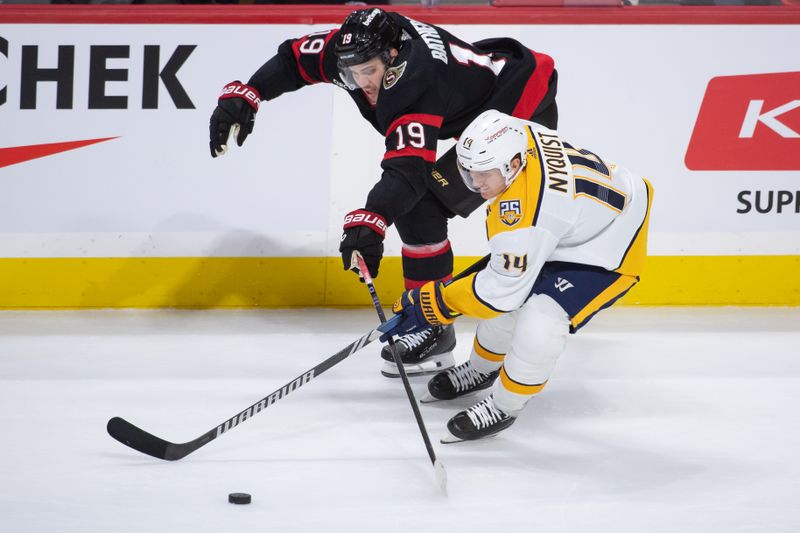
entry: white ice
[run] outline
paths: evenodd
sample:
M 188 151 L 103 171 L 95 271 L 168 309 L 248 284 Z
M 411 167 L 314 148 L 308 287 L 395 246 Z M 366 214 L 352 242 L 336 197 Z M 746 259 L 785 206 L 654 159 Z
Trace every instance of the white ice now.
M 449 496 L 442 496 L 400 382 L 381 377 L 377 342 L 177 463 L 161 461 L 129 449 L 106 435 L 106 420 L 118 415 L 174 443 L 193 439 L 298 376 L 376 326 L 375 310 L 141 311 L 1 312 L 0 323 L 0 530 L 5 533 L 108 532 L 367 532 L 460 533 L 477 531 L 576 532 L 770 532 L 800 532 L 800 308 L 653 308 L 619 307 L 600 314 L 580 333 L 571 337 L 550 383 L 507 432 L 481 442 L 439 445 L 448 417 L 475 402 L 474 398 L 422 406 L 422 414 L 449 476 Z M 458 360 L 466 359 L 475 322 L 463 318 L 458 324 Z M 240 507 L 227 502 L 228 492 L 251 492 L 253 504 Z M 412 381 L 417 396 L 425 390 L 425 378 Z

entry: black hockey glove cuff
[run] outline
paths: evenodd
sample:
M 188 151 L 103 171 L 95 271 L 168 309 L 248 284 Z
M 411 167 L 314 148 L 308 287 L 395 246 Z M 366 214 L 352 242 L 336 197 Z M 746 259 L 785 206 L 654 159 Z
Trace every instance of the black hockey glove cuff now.
M 355 250 L 359 251 L 364 259 L 370 274 L 374 278 L 378 276 L 379 265 L 383 255 L 384 247 L 383 242 L 387 225 L 386 221 L 382 216 L 372 212 L 360 209 L 350 212 L 345 216 L 342 236 L 339 250 L 342 255 L 344 270 L 358 271 L 352 263 L 352 255 Z
M 210 121 L 210 149 L 212 157 L 217 157 L 226 153 L 228 140 L 232 127 L 238 146 L 242 145 L 249 134 L 253 132 L 255 114 L 258 110 L 261 98 L 259 92 L 253 87 L 242 83 L 237 80 L 226 85 L 223 89 L 219 97 L 217 106 L 213 112 Z

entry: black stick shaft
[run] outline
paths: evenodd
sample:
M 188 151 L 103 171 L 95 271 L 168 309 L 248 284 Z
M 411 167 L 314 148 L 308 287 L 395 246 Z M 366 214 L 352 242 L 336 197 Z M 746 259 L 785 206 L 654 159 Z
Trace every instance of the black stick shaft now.
M 288 394 L 334 366 L 369 344 L 380 336 L 381 330 L 374 329 L 284 386 L 193 440 L 183 443 L 173 443 L 151 434 L 120 417 L 111 418 L 106 426 L 110 436 L 125 445 L 140 452 L 162 460 L 179 460 L 202 447 L 223 434 L 251 418 L 262 410 L 287 396 Z M 374 286 L 370 285 L 373 298 L 384 326 L 390 329 L 398 322 L 400 317 L 394 317 L 387 322 L 374 290 Z M 454 281 L 485 267 L 490 256 L 486 256 L 452 279 Z M 425 432 L 425 437 L 431 454 L 432 448 Z M 415 400 L 412 404 L 418 413 Z M 407 387 L 407 375 L 403 384 Z M 404 373 L 404 369 L 399 365 L 400 371 Z
M 400 356 L 396 348 L 394 340 L 390 337 L 388 341 L 393 358 L 397 367 L 406 393 L 410 403 L 418 426 L 427 450 L 431 462 L 435 467 L 436 461 L 436 455 L 431 442 L 416 400 L 412 390 Z M 356 258 L 358 262 L 360 272 L 367 286 L 375 308 L 382 324 L 387 322 L 368 269 L 361 255 L 356 253 Z
M 111 437 L 135 450 L 159 459 L 174 461 L 180 459 L 193 452 L 246 421 L 291 393 L 369 344 L 380 336 L 380 330 L 374 329 L 349 345 L 264 398 L 252 405 L 193 440 L 183 443 L 173 443 L 160 438 L 143 430 L 120 417 L 111 418 L 107 425 L 107 430 Z

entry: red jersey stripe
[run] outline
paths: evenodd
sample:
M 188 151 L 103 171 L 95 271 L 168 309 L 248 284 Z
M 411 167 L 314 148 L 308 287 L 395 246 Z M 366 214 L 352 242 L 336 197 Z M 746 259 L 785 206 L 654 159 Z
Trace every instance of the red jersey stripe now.
M 419 157 L 428 162 L 434 163 L 436 160 L 436 151 L 420 148 L 405 147 L 405 148 L 398 150 L 391 150 L 386 152 L 383 158 L 385 160 L 400 157 Z
M 304 80 L 310 84 L 318 83 L 318 81 L 311 78 L 303 67 L 300 61 L 300 55 L 299 48 L 305 40 L 299 39 L 292 44 L 292 50 L 295 57 L 295 62 L 299 72 L 301 76 Z
M 548 84 L 554 69 L 554 61 L 550 56 L 531 50 L 536 60 L 536 68 L 526 84 L 521 97 L 512 113 L 514 117 L 529 120 L 542 100 L 548 89 Z
M 331 31 L 325 39 L 325 46 L 320 54 L 319 63 L 319 69 L 320 75 L 323 81 L 327 83 L 332 83 L 325 75 L 323 66 L 323 62 L 325 55 L 325 50 L 330 40 L 339 33 L 338 29 L 333 31 Z
M 387 135 L 394 131 L 398 126 L 415 122 L 434 127 L 440 128 L 443 122 L 443 117 L 438 115 L 423 114 L 419 113 L 420 114 L 408 114 L 400 117 L 390 124 L 391 125 L 387 128 L 386 135 Z

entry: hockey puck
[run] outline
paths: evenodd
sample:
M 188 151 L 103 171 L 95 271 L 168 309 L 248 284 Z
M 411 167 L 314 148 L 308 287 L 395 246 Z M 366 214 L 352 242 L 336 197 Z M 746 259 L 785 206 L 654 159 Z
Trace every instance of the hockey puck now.
M 251 504 L 251 495 L 247 493 L 230 493 L 228 496 L 229 503 L 238 504 Z

